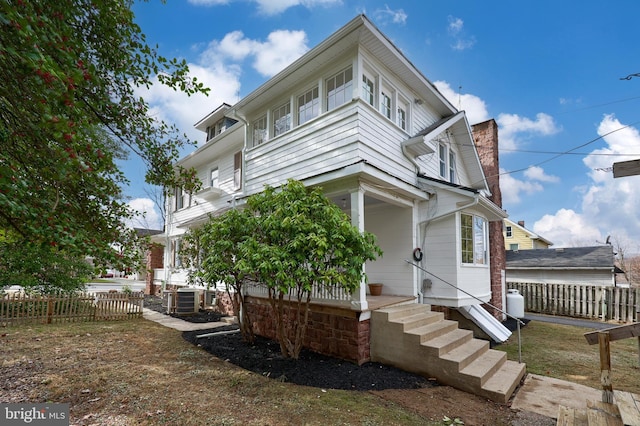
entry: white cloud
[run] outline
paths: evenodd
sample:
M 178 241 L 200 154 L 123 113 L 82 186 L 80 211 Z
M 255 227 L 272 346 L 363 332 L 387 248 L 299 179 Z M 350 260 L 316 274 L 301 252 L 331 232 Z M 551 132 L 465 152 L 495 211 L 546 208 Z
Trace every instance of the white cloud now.
M 287 10 L 288 8 L 300 5 L 309 9 L 319 6 L 323 6 L 327 7 L 336 4 L 341 4 L 343 0 L 253 0 L 258 6 L 259 13 L 260 12 L 270 16 L 279 14 Z M 199 1 L 207 1 L 205 0 L 196 0 Z
M 455 107 L 465 111 L 470 124 L 476 124 L 487 120 L 490 118 L 485 102 L 477 96 L 470 94 L 464 94 L 455 92 L 451 87 L 447 81 L 435 81 L 434 84 L 436 87 L 449 102 Z
M 515 114 L 500 113 L 496 120 L 499 125 L 499 140 L 500 148 L 506 150 L 512 150 L 518 148 L 522 142 L 522 138 L 528 138 L 532 136 L 548 136 L 559 132 L 561 129 L 550 115 L 543 113 L 537 113 L 535 120 Z
M 551 175 L 547 175 L 544 170 L 544 169 L 538 166 L 532 166 L 523 172 L 526 177 L 531 180 L 534 180 L 542 182 L 547 182 L 552 183 L 559 182 L 560 179 L 556 176 Z
M 380 24 L 385 25 L 390 22 L 395 24 L 405 25 L 408 16 L 403 9 L 399 9 L 395 10 L 390 9 L 388 5 L 385 5 L 385 9 L 377 9 L 373 14 L 374 17 Z
M 605 147 L 596 149 L 582 161 L 590 169 L 587 173 L 591 181 L 588 185 L 579 188 L 582 199 L 580 213 L 563 209 L 552 215 L 545 215 L 534 227 L 535 231 L 552 240 L 557 239 L 567 245 L 575 245 L 576 240 L 583 244 L 592 245 L 603 240 L 603 236 L 610 235 L 616 239 L 636 241 L 640 240 L 640 176 L 633 176 L 615 179 L 611 172 L 593 170 L 597 168 L 611 167 L 612 163 L 638 157 L 625 155 L 637 154 L 640 146 L 640 133 L 636 128 L 626 127 L 612 115 L 605 115 L 596 130 L 606 143 Z M 603 153 L 622 155 L 616 157 L 597 155 Z
M 154 202 L 148 198 L 137 198 L 129 201 L 128 205 L 133 211 L 138 213 L 127 223 L 130 227 L 139 228 L 143 228 L 159 230 L 163 230 L 163 221 L 161 216 L 157 210 Z
M 470 48 L 474 46 L 476 42 L 475 37 L 471 36 L 466 36 L 464 29 L 464 21 L 460 18 L 449 16 L 448 21 L 447 31 L 454 41 L 451 47 L 455 50 L 465 50 Z
M 459 18 L 456 18 L 452 16 L 448 16 L 448 32 L 453 35 L 457 35 L 458 34 L 462 31 L 464 24 L 463 20 Z
M 302 31 L 277 30 L 269 34 L 267 41 L 258 45 L 258 49 L 254 51 L 255 57 L 254 68 L 264 76 L 271 77 L 304 54 L 308 50 L 306 33 Z
M 533 180 L 520 180 L 514 177 L 510 174 L 501 174 L 507 171 L 500 169 L 501 176 L 500 177 L 500 189 L 501 189 L 503 205 L 511 205 L 520 203 L 522 193 L 529 195 L 537 192 L 541 192 L 544 188 L 540 183 Z
M 570 209 L 560 209 L 553 215 L 545 215 L 538 221 L 534 223 L 533 230 L 535 233 L 553 242 L 555 247 L 593 246 L 598 244 L 598 241 L 602 241 L 602 235 L 600 231 L 589 218 Z

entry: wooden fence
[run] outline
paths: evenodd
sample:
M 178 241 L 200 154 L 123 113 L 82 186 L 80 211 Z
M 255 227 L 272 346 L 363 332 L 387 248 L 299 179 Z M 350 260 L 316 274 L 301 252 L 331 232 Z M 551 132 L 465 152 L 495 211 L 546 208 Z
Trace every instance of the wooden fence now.
M 606 321 L 610 320 L 622 322 L 640 322 L 639 314 L 640 306 L 640 288 L 626 288 L 607 286 L 567 284 L 527 283 L 519 283 L 507 282 L 507 289 L 517 289 L 524 298 L 525 311 L 547 314 L 595 319 Z
M 66 322 L 118 320 L 142 317 L 144 296 L 142 292 L 128 293 L 103 292 L 92 294 L 87 293 L 64 295 L 29 295 L 17 293 L 0 296 L 0 326 L 8 326 L 33 323 L 46 324 Z

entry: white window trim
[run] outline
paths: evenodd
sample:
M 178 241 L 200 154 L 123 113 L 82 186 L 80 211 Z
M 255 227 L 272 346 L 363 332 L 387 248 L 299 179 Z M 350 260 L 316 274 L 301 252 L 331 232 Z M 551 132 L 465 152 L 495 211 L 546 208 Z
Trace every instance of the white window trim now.
M 459 250 L 461 265 L 467 267 L 483 267 L 488 268 L 490 261 L 489 259 L 488 222 L 486 218 L 482 216 L 470 213 L 460 212 L 459 217 L 459 228 L 460 234 L 458 240 L 460 245 Z M 473 262 L 464 262 L 462 239 L 462 216 L 471 216 L 472 232 L 472 254 Z M 482 234 L 483 259 L 483 263 L 476 262 L 476 246 L 478 243 L 476 239 L 476 219 L 481 219 L 483 224 Z

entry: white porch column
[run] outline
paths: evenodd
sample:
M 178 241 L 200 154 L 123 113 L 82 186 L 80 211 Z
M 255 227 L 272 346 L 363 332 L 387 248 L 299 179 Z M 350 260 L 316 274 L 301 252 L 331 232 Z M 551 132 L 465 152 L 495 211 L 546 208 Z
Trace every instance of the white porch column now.
M 364 193 L 360 188 L 355 192 L 350 193 L 351 209 L 351 220 L 353 225 L 358 228 L 360 232 L 364 232 L 365 228 L 364 215 Z M 363 277 L 360 287 L 351 295 L 351 306 L 363 311 L 368 309 L 368 304 L 366 298 L 366 284 Z M 362 264 L 363 272 L 366 266 Z

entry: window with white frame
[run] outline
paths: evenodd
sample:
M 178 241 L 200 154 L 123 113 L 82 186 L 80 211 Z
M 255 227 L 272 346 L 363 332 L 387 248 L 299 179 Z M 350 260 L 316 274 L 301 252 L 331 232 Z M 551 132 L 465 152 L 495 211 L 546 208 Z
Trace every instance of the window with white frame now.
M 375 100 L 375 85 L 373 79 L 367 75 L 363 73 L 362 80 L 362 96 L 364 100 L 372 106 L 374 106 Z
M 210 178 L 209 182 L 211 188 L 219 188 L 219 171 L 217 167 L 210 170 Z
M 175 202 L 174 207 L 174 212 L 181 209 L 190 206 L 191 195 L 186 192 L 180 187 L 176 187 L 174 191 L 174 198 Z
M 316 87 L 303 94 L 298 97 L 298 126 L 314 118 L 319 115 L 320 109 L 319 91 L 317 85 Z
M 267 118 L 266 114 L 258 119 L 254 121 L 252 125 L 253 129 L 253 146 L 259 145 L 267 141 L 268 137 Z
M 284 133 L 291 129 L 291 106 L 290 101 L 273 110 L 273 133 L 274 137 Z
M 510 244 L 510 250 L 513 251 L 518 251 L 519 249 L 519 244 L 517 243 L 512 243 L 514 244 Z
M 242 186 L 242 153 L 241 151 L 234 154 L 234 190 L 239 190 Z
M 444 179 L 446 179 L 447 175 L 447 148 L 445 144 L 441 143 L 439 145 L 439 172 L 440 176 Z
M 380 100 L 380 111 L 386 118 L 391 119 L 392 117 L 392 101 L 390 89 L 384 88 L 381 93 Z
M 484 265 L 488 264 L 488 256 L 487 249 L 488 245 L 487 236 L 487 222 L 485 218 L 476 215 L 461 213 L 460 216 L 461 255 L 462 264 L 479 265 Z
M 407 123 L 408 103 L 403 97 L 399 96 L 398 98 L 397 119 L 397 124 L 402 130 L 408 131 Z
M 452 184 L 457 182 L 456 155 L 454 151 L 450 149 L 449 152 L 449 180 Z
M 352 96 L 353 72 L 351 66 L 341 72 L 326 80 L 326 91 L 327 110 L 333 109 L 351 100 Z

